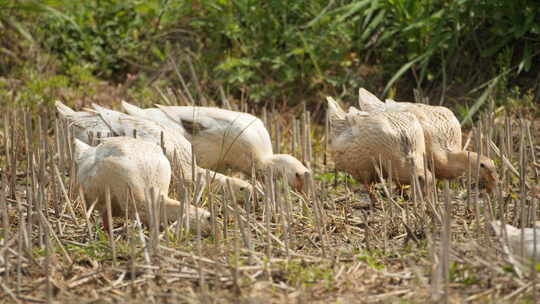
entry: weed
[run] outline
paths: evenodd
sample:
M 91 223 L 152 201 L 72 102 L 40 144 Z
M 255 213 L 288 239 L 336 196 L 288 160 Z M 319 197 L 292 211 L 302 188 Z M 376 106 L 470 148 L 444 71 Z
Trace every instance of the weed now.
M 285 274 L 288 284 L 299 287 L 310 287 L 315 285 L 316 283 L 323 282 L 323 284 L 327 289 L 332 288 L 333 273 L 332 269 L 325 265 L 306 265 L 302 263 L 292 262 L 288 262 L 284 268 Z
M 369 253 L 366 253 L 356 256 L 356 259 L 359 261 L 365 262 L 368 266 L 374 269 L 379 270 L 383 269 L 385 268 L 384 264 L 380 263 L 376 256 L 377 256 L 377 254 Z
M 475 274 L 474 270 L 468 268 L 458 263 L 453 263 L 450 267 L 450 281 L 458 283 L 463 284 L 466 286 L 477 284 L 480 280 Z

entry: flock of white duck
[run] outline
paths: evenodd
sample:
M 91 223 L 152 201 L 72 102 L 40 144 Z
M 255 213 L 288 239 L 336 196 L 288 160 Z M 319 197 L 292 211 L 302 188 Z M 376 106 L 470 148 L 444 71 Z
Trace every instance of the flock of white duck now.
M 292 188 L 301 193 L 305 174 L 311 171 L 291 155 L 273 153 L 271 138 L 263 122 L 251 114 L 210 107 L 178 106 L 160 106 L 144 109 L 122 101 L 123 114 L 94 104 L 92 109 L 76 112 L 58 101 L 56 105 L 59 115 L 72 126 L 75 142 L 74 158 L 77 165 L 77 179 L 84 191 L 86 202 L 96 202 L 96 209 L 101 211 L 105 228 L 111 226 L 106 217 L 105 194 L 109 188 L 113 215 L 121 215 L 126 209 L 127 193 L 131 193 L 142 221 L 147 223 L 150 215 L 146 202 L 149 188 L 154 188 L 163 200 L 167 216 L 173 221 L 177 218 L 181 203 L 167 196 L 172 173 L 171 163 L 178 163 L 180 178 L 192 181 L 193 175 L 212 170 L 232 169 L 250 175 L 253 166 L 260 171 L 269 168 L 283 172 Z M 331 127 L 329 149 L 332 153 L 336 168 L 345 171 L 364 184 L 371 200 L 376 200 L 372 186 L 380 180 L 379 174 L 399 184 L 412 184 L 412 177 L 416 176 L 423 189 L 432 184 L 433 178 L 452 179 L 461 176 L 471 168 L 479 168 L 479 180 L 490 192 L 495 188 L 499 180 L 494 163 L 491 159 L 473 152 L 463 150 L 460 124 L 452 111 L 445 107 L 389 100 L 382 101 L 365 89 L 359 89 L 359 109 L 351 106 L 346 113 L 333 98 L 327 97 L 329 118 Z M 254 191 L 254 187 L 244 180 L 209 171 L 215 183 L 222 186 L 231 185 L 234 192 L 241 197 Z M 188 210 L 192 219 L 207 224 L 210 216 L 209 211 L 191 206 Z M 93 147 L 95 134 L 103 135 Z M 197 158 L 193 164 L 192 152 Z
M 87 202 L 97 201 L 96 208 L 102 213 L 103 225 L 107 230 L 110 225 L 106 212 L 105 197 L 108 188 L 110 192 L 113 215 L 120 215 L 130 208 L 124 205 L 129 201 L 126 196 L 131 190 L 138 211 L 143 222 L 148 222 L 149 213 L 146 204 L 149 189 L 153 188 L 163 197 L 167 212 L 174 220 L 180 209 L 180 203 L 167 197 L 171 176 L 171 163 L 177 164 L 179 168 L 178 175 L 185 181 L 191 181 L 194 174 L 209 172 L 213 182 L 225 187 L 230 184 L 237 197 L 242 197 L 255 190 L 252 185 L 241 179 L 227 176 L 210 170 L 218 170 L 229 168 L 250 174 L 253 166 L 259 170 L 264 170 L 270 167 L 284 173 L 292 188 L 302 192 L 304 175 L 310 171 L 298 160 L 290 155 L 273 153 L 271 139 L 262 121 L 253 115 L 216 108 L 183 106 L 162 106 L 145 110 L 123 101 L 122 105 L 127 114 L 112 110 L 93 104 L 93 109 L 77 112 L 57 100 L 56 105 L 60 117 L 68 122 L 75 138 L 75 161 L 77 165 L 77 179 L 83 190 Z M 195 220 L 195 214 L 202 218 L 202 223 L 207 224 L 210 215 L 206 210 L 192 208 L 190 218 Z M 94 139 L 98 139 L 96 148 L 92 146 Z M 196 154 L 195 163 L 192 153 Z

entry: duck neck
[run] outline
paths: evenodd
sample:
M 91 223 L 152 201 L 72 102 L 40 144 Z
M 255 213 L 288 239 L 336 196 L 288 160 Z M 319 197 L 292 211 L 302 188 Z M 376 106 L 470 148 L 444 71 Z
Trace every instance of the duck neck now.
M 446 164 L 442 166 L 437 166 L 440 172 L 435 172 L 442 177 L 450 179 L 456 178 L 466 173 L 469 169 L 469 165 L 476 157 L 477 153 L 468 151 L 447 151 L 446 154 Z
M 166 197 L 165 196 L 164 205 L 165 211 L 168 222 L 173 222 L 177 220 L 181 209 L 181 204 L 179 201 Z M 204 218 L 208 213 L 207 211 L 201 208 L 194 206 L 188 202 L 186 202 L 184 212 L 184 216 L 189 213 L 189 218 L 194 219 L 197 214 L 199 218 Z
M 261 168 L 266 169 L 270 167 L 274 168 L 276 170 L 282 170 L 287 166 L 290 161 L 287 159 L 291 157 L 290 156 L 286 154 L 273 154 L 266 157 L 262 160 Z
M 255 164 L 255 167 L 262 171 L 266 171 L 269 168 L 275 168 L 279 165 L 279 161 L 275 154 L 270 154 L 272 155 L 267 155 L 259 160 L 258 163 Z
M 227 176 L 225 175 L 212 170 L 199 167 L 197 167 L 197 174 L 202 174 L 203 183 L 204 182 L 205 182 L 207 178 L 207 174 L 209 175 L 211 183 L 212 182 L 217 182 L 225 185 L 226 183 Z

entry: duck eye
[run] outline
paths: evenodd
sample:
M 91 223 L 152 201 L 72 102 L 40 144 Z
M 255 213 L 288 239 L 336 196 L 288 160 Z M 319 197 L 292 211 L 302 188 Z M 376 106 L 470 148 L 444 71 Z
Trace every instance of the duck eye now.
M 485 166 L 482 162 L 480 165 L 481 168 L 485 168 Z
M 245 189 L 245 187 L 240 187 L 240 189 L 239 187 L 240 191 L 244 191 Z

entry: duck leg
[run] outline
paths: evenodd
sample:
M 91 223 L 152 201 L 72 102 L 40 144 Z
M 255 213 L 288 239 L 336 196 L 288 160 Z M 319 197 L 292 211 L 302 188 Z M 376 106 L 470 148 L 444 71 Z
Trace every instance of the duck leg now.
M 110 230 L 112 227 L 112 223 L 110 223 L 108 219 L 107 211 L 106 209 L 101 212 L 102 222 L 102 227 L 105 233 L 108 235 L 110 234 Z
M 401 184 L 400 182 L 396 181 L 395 184 L 395 189 L 394 193 L 408 200 L 410 195 L 409 194 L 408 188 L 407 185 Z
M 370 198 L 371 204 L 373 208 L 378 201 L 377 197 L 376 197 L 374 192 L 373 185 L 372 183 L 364 183 L 364 187 L 366 188 L 366 192 L 367 191 Z

